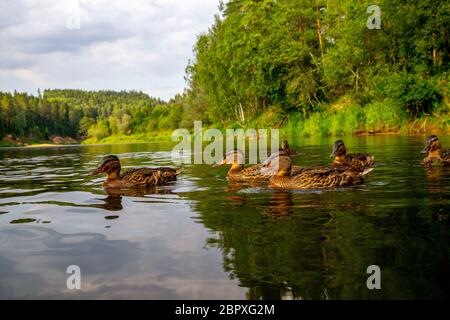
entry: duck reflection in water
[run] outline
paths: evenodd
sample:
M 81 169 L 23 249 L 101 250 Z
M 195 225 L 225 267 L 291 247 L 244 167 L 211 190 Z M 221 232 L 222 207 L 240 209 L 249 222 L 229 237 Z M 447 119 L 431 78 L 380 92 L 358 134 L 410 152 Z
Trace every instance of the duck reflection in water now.
M 160 187 L 156 186 L 149 187 L 145 186 L 141 187 L 136 186 L 136 187 L 125 188 L 121 189 L 117 188 L 104 188 L 104 190 L 108 196 L 114 196 L 119 197 L 117 196 L 136 197 L 145 197 L 146 195 L 159 194 L 173 194 L 172 190 L 169 188 Z
M 445 197 L 445 193 L 448 183 L 448 178 L 450 175 L 450 167 L 446 166 L 427 166 L 425 170 L 427 184 L 426 191 L 428 192 L 429 198 L 431 202 L 431 206 L 439 221 L 448 221 L 449 216 L 450 208 L 447 203 L 448 202 Z
M 294 205 L 293 195 L 290 191 L 275 190 L 266 208 L 263 213 L 273 218 L 280 219 L 286 219 L 290 217 L 293 211 Z M 242 190 L 250 188 L 261 188 L 261 184 L 249 183 L 238 183 L 234 182 L 228 184 L 228 187 L 224 191 L 227 193 L 233 193 L 230 195 L 226 195 L 225 198 L 229 205 L 234 206 L 243 206 L 248 204 L 248 199 L 244 196 L 236 193 Z
M 123 197 L 114 195 L 112 196 L 107 196 L 106 198 L 100 199 L 100 200 L 104 202 L 104 203 L 92 205 L 92 207 L 99 208 L 109 211 L 121 211 L 123 208 L 122 202 L 122 198 Z
M 105 193 L 108 194 L 106 198 L 101 199 L 104 203 L 91 205 L 91 207 L 99 208 L 110 211 L 119 211 L 123 210 L 123 206 L 122 201 L 124 196 L 127 197 L 133 197 L 142 198 L 147 195 L 156 194 L 173 194 L 172 190 L 165 188 L 160 188 L 156 187 L 136 187 L 124 189 L 110 188 L 104 188 Z
M 289 219 L 293 212 L 294 205 L 293 194 L 290 192 L 276 191 L 270 200 L 268 208 L 264 213 L 276 219 Z
M 228 187 L 224 189 L 224 191 L 227 195 L 226 196 L 225 194 L 225 199 L 229 205 L 234 206 L 244 206 L 246 203 L 246 199 L 244 196 L 237 194 L 240 190 L 243 190 L 250 186 L 251 186 L 251 184 L 242 182 L 229 181 L 228 186 Z M 227 193 L 232 193 L 232 195 L 228 195 L 229 194 Z

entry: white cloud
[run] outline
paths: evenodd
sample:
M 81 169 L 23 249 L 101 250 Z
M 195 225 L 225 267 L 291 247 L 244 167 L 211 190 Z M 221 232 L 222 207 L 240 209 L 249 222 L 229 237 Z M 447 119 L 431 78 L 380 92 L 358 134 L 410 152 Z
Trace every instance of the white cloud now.
M 157 96 L 167 99 L 178 93 L 182 92 L 185 85 L 183 78 L 186 65 L 192 54 L 192 49 L 197 35 L 207 30 L 214 20 L 214 16 L 217 12 L 218 0 L 78 0 L 41 0 L 37 1 L 25 0 L 14 1 L 0 0 L 0 90 L 36 92 L 38 88 L 77 88 L 93 90 L 104 89 L 123 90 L 142 90 L 153 96 Z
M 43 78 L 39 75 L 37 74 L 33 71 L 29 69 L 16 69 L 13 71 L 13 75 L 14 75 L 18 78 L 32 83 L 36 85 L 38 85 L 43 82 Z

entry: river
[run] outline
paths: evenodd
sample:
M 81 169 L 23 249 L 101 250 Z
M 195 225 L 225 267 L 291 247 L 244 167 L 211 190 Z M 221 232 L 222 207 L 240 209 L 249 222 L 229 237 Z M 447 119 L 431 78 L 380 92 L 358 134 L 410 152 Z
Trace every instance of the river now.
M 116 154 L 121 158 L 123 167 L 156 166 L 172 165 L 170 155 L 173 144 L 165 143 L 94 146 L 72 146 L 53 148 L 0 148 L 0 299 L 102 299 L 106 298 L 135 299 L 414 299 L 449 298 L 450 272 L 449 253 L 450 169 L 437 167 L 425 170 L 420 163 L 425 136 L 353 136 L 345 139 L 348 152 L 365 152 L 375 155 L 376 166 L 362 186 L 324 191 L 276 191 L 263 186 L 246 186 L 227 183 L 226 168 L 213 168 L 207 165 L 184 165 L 184 169 L 176 182 L 142 194 L 107 194 L 102 187 L 103 177 L 90 177 L 87 172 L 97 167 L 103 155 Z M 293 162 L 303 165 L 328 164 L 333 140 L 329 138 L 291 141 L 291 145 L 298 153 Z M 368 290 L 366 268 L 375 264 L 381 269 L 381 290 Z M 81 273 L 81 290 L 69 290 L 66 284 L 69 265 L 79 266 Z M 450 147 L 450 136 L 441 136 L 443 146 Z

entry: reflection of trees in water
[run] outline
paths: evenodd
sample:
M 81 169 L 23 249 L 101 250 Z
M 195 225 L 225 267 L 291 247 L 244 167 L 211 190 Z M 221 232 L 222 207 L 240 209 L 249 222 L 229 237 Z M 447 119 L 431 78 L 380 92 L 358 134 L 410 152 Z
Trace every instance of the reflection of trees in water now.
M 412 204 L 394 208 L 380 206 L 376 200 L 359 200 L 352 197 L 353 202 L 327 202 L 328 198 L 344 198 L 347 196 L 338 192 L 325 194 L 265 193 L 226 193 L 219 199 L 209 200 L 202 194 L 191 194 L 199 200 L 195 207 L 200 213 L 200 218 L 206 227 L 219 232 L 219 239 L 210 239 L 208 245 L 219 248 L 223 253 L 224 269 L 232 279 L 238 279 L 240 285 L 248 288 L 247 297 L 251 299 L 269 299 L 290 298 L 301 299 L 409 298 L 428 297 L 442 298 L 449 293 L 443 280 L 449 278 L 444 274 L 448 269 L 448 230 L 444 231 L 431 220 L 427 208 L 419 209 Z M 366 286 L 367 267 L 373 264 L 380 265 L 382 272 L 382 291 L 369 291 Z
M 273 219 L 280 217 L 287 217 L 294 211 L 289 207 L 292 200 L 292 193 L 278 193 L 269 194 L 270 198 L 261 204 L 261 194 L 252 194 L 240 193 L 236 195 L 224 194 L 223 202 L 211 201 L 202 201 L 197 203 L 197 208 L 201 213 L 201 219 L 206 227 L 220 232 L 220 238 L 216 240 L 211 239 L 209 245 L 218 247 L 223 252 L 224 270 L 229 273 L 231 278 L 239 278 L 240 285 L 249 288 L 247 295 L 248 299 L 279 299 L 283 297 L 292 296 L 296 298 L 323 298 L 322 290 L 323 276 L 320 270 L 324 271 L 321 244 L 321 230 L 317 226 L 317 221 L 305 219 L 297 216 L 290 219 Z M 328 219 L 327 214 L 322 214 L 319 225 Z M 247 205 L 239 206 L 239 202 Z M 238 203 L 236 196 L 240 199 Z
M 426 190 L 428 194 L 428 198 L 430 199 L 433 213 L 437 216 L 438 220 L 441 221 L 448 220 L 448 216 L 450 211 L 450 207 L 448 204 L 448 200 L 446 196 L 450 183 L 450 167 L 446 166 L 433 166 L 425 168 L 426 178 Z

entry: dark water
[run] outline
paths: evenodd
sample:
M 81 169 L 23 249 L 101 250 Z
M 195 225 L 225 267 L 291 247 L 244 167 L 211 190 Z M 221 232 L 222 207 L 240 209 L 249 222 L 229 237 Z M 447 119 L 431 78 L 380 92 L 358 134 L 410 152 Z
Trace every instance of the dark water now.
M 187 165 L 178 181 L 147 194 L 107 195 L 102 188 L 102 178 L 87 177 L 87 172 L 96 167 L 103 155 L 112 153 L 120 156 L 125 167 L 160 165 L 170 165 L 170 144 L 99 146 L 23 149 L 0 149 L 0 298 L 101 298 L 210 299 L 223 298 L 280 299 L 409 299 L 450 298 L 449 239 L 450 169 L 434 168 L 426 171 L 419 163 L 424 137 L 377 136 L 349 138 L 345 140 L 349 151 L 368 152 L 376 156 L 376 167 L 362 187 L 322 192 L 281 192 L 263 188 L 229 184 L 225 179 L 227 168 L 214 169 L 206 165 Z M 295 158 L 296 163 L 307 165 L 328 163 L 332 139 L 291 142 L 301 155 Z M 81 269 L 81 290 L 70 291 L 66 286 L 66 267 L 77 264 Z M 381 290 L 367 290 L 368 265 L 378 265 L 381 269 Z M 450 147 L 450 136 L 440 138 L 444 145 Z

